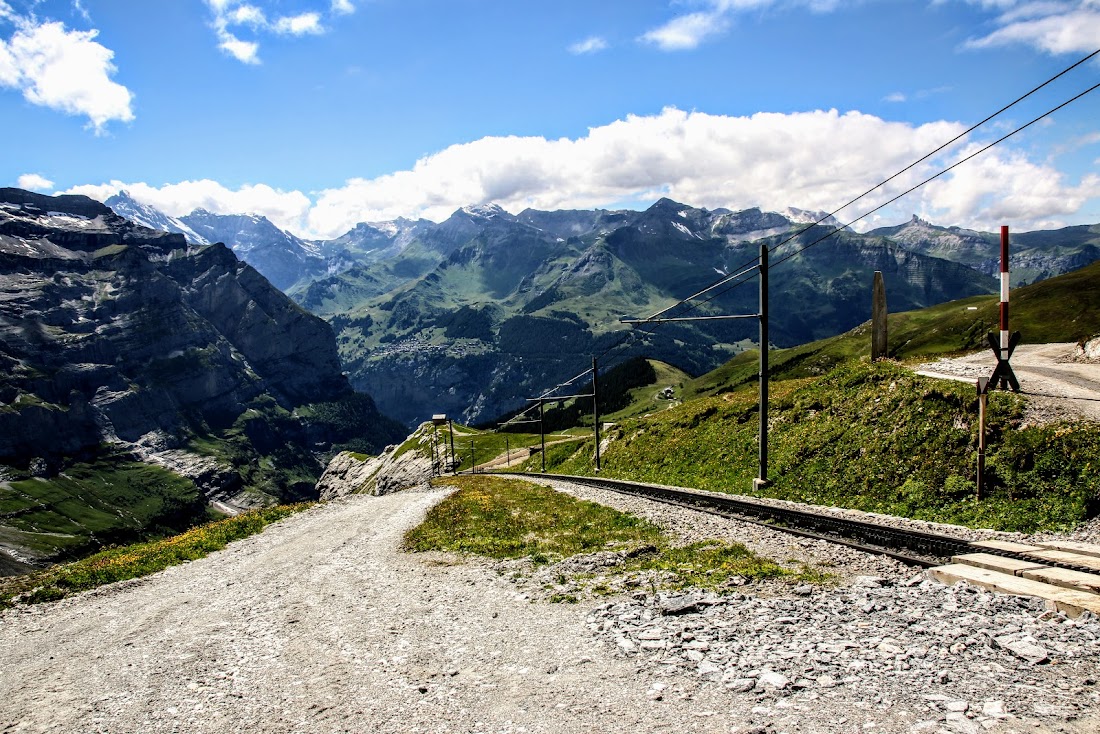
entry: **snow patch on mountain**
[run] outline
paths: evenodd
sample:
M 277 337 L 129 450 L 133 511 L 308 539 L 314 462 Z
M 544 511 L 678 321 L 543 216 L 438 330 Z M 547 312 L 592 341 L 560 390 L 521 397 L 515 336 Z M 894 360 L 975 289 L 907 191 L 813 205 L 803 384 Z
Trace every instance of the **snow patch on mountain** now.
M 182 234 L 190 244 L 199 245 L 207 245 L 212 244 L 207 239 L 179 219 L 168 215 L 153 207 L 135 200 L 127 191 L 124 190 L 106 200 L 105 204 L 117 214 L 138 224 L 149 228 L 172 233 Z

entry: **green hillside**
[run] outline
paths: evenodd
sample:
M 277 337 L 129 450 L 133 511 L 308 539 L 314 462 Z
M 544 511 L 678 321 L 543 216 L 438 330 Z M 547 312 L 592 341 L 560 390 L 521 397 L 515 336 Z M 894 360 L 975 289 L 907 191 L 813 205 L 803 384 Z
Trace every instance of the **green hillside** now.
M 1073 272 L 1013 290 L 1010 297 L 1010 327 L 1021 332 L 1022 343 L 1045 343 L 1078 341 L 1100 333 L 1100 261 Z M 986 348 L 986 334 L 998 331 L 1000 299 L 996 296 L 977 296 L 918 310 L 891 314 L 888 319 L 889 353 L 892 358 L 906 360 L 961 353 Z M 870 356 L 869 321 L 841 335 L 788 349 L 771 350 L 769 356 L 772 379 L 781 380 L 819 375 L 848 360 Z M 719 368 L 687 383 L 685 387 L 685 397 L 714 394 L 757 380 L 759 353 L 756 349 L 740 354 Z
M 823 377 L 779 382 L 772 388 L 769 486 L 758 495 L 1003 530 L 1026 531 L 1070 526 L 1100 512 L 1100 474 L 1095 470 L 1100 449 L 1100 426 L 1091 423 L 1021 427 L 1023 398 L 1009 394 L 991 394 L 988 431 L 987 484 L 991 496 L 979 502 L 974 499 L 977 400 L 972 386 L 920 377 L 894 363 L 849 362 Z M 757 404 L 755 390 L 742 390 L 701 398 L 650 416 L 621 421 L 602 457 L 602 476 L 677 485 L 740 494 L 753 494 L 752 481 L 757 471 Z M 547 470 L 556 473 L 592 475 L 592 438 L 579 444 L 555 446 L 547 450 Z
M 183 530 L 210 516 L 205 498 L 192 482 L 162 468 L 120 457 L 105 456 L 94 460 L 73 463 L 56 477 L 42 478 L 11 470 L 10 480 L 0 482 L 0 541 L 30 557 L 57 560 L 78 557 L 102 546 L 160 537 Z
M 990 396 L 986 482 L 990 495 L 979 502 L 974 497 L 977 431 L 977 399 L 973 386 L 920 377 L 895 362 L 868 363 L 869 336 L 866 325 L 838 337 L 771 353 L 776 376 L 770 389 L 770 486 L 759 493 L 770 497 L 998 529 L 1022 531 L 1069 526 L 1100 513 L 1100 425 L 1082 422 L 1040 426 L 1022 424 L 1026 397 L 997 392 Z M 745 353 L 711 373 L 683 384 L 684 403 L 653 414 L 624 416 L 602 456 L 602 475 L 752 495 L 752 481 L 757 472 L 756 354 Z M 1100 264 L 1013 292 L 1014 327 L 1022 330 L 1025 342 L 1073 341 L 1100 332 Z M 978 297 L 890 317 L 891 354 L 908 361 L 977 348 L 996 323 L 997 303 L 990 297 Z M 580 444 L 556 446 L 547 451 L 547 471 L 580 475 L 593 473 L 591 437 Z

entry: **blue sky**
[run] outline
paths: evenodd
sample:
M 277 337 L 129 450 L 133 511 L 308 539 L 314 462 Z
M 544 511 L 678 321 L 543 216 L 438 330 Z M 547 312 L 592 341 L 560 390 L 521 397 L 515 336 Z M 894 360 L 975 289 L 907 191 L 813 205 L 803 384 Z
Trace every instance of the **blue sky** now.
M 252 211 L 304 236 L 336 236 L 357 223 L 411 215 L 440 219 L 459 206 L 497 201 L 508 209 L 647 205 L 663 194 L 697 206 L 833 209 L 1100 46 L 1100 0 L 1021 2 L 1014 0 L 585 0 L 0 0 L 0 118 L 6 143 L 0 182 L 49 192 L 76 191 L 104 198 L 120 188 L 176 216 L 199 206 L 222 212 Z M 1100 90 L 860 225 L 896 224 L 915 212 L 938 223 L 990 228 L 1004 222 L 1019 230 L 1100 221 Z M 1100 65 L 1095 59 L 895 185 L 899 191 L 978 146 L 1100 81 Z M 880 197 L 841 213 L 845 222 L 868 210 Z

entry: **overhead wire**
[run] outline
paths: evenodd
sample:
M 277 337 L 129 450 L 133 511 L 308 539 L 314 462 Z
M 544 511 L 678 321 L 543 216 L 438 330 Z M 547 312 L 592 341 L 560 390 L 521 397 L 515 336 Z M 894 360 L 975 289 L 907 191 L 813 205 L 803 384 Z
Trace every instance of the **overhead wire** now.
M 946 149 L 983 125 L 997 117 L 1079 66 L 1100 54 L 1100 49 L 1097 49 L 999 109 L 885 179 L 837 208 L 792 233 L 785 239 L 775 245 L 773 249 L 781 247 L 818 225 L 835 216 L 848 207 L 864 198 L 925 161 Z M 747 260 L 733 269 L 742 271 L 731 276 L 724 276 L 701 290 L 642 320 L 649 321 L 728 282 L 737 278 L 751 270 L 751 264 L 759 260 L 759 256 Z
M 847 223 L 833 229 L 809 243 L 785 255 L 769 265 L 769 267 L 776 267 L 816 245 L 847 229 L 852 225 L 886 207 L 920 188 L 1035 124 L 1081 98 L 1100 88 L 1100 83 L 1098 83 L 999 138 L 964 157 L 947 167 Z M 755 274 L 743 280 L 733 284 L 696 305 L 692 305 L 692 310 L 736 288 L 755 277 Z M 789 239 L 780 244 L 792 241 Z
M 839 207 L 798 229 L 771 248 L 773 252 L 794 240 L 942 151 L 1081 65 L 1100 55 L 1099 48 L 1059 72 L 926 154 Z M 759 255 L 748 259 L 733 269 L 737 271 L 734 275 L 725 275 L 706 287 L 639 321 L 652 327 L 648 329 L 640 325 L 630 330 L 595 357 L 598 361 L 641 333 L 650 337 L 662 323 L 656 319 L 678 307 L 687 304 L 689 313 L 750 281 L 758 275 Z M 842 231 L 920 188 L 1099 88 L 1098 83 L 985 146 L 849 222 L 834 229 L 810 243 L 786 255 L 770 265 L 775 267 Z M 572 378 L 544 392 L 538 399 L 544 399 L 553 392 L 593 371 L 589 368 Z M 698 302 L 694 300 L 728 283 L 727 287 Z M 522 415 L 536 406 L 531 406 L 516 416 Z

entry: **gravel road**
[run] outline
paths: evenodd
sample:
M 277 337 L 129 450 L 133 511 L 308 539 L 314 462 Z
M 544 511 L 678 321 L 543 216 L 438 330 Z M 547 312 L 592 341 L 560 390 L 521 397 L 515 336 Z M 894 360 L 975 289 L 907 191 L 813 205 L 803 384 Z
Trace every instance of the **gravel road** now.
M 689 665 L 656 665 L 616 641 L 622 639 L 653 646 L 638 621 L 657 613 L 653 599 L 585 600 L 575 605 L 529 601 L 525 592 L 487 562 L 457 563 L 447 556 L 397 552 L 399 538 L 448 490 L 425 490 L 376 497 L 352 496 L 320 505 L 206 558 L 133 582 L 117 584 L 64 601 L 0 613 L 0 732 L 365 732 L 823 732 L 994 731 L 999 732 L 1096 731 L 1096 721 L 1063 714 L 1003 716 L 996 702 L 972 700 L 970 714 L 940 686 L 925 700 L 915 695 L 924 679 L 898 679 L 918 706 L 882 694 L 883 686 L 862 687 L 858 675 L 825 690 L 777 686 L 772 671 L 741 672 L 736 688 Z M 674 619 L 661 626 L 687 646 L 685 661 L 696 660 L 712 609 L 675 618 L 695 630 L 694 640 L 675 631 Z M 1058 692 L 1087 704 L 1096 695 L 1082 677 L 1095 674 L 1095 660 L 1083 653 L 1084 665 L 1064 665 L 1068 689 Z M 1060 648 L 1087 645 L 1094 622 L 1077 627 L 1031 614 L 1028 624 L 1056 630 Z M 1025 689 L 1031 680 L 1054 681 L 1060 671 L 1051 663 L 1037 673 L 1010 671 L 1024 686 L 1015 693 L 1021 701 L 1044 698 Z M 937 674 L 965 678 L 976 662 L 964 657 L 936 661 Z M 886 585 L 856 592 L 876 604 L 899 587 L 911 603 L 921 588 Z M 816 635 L 831 629 L 831 618 L 810 610 Z M 870 658 L 865 675 L 890 679 Z M 826 599 L 853 591 L 843 588 L 811 597 Z M 738 615 L 735 605 L 722 613 Z
M 1011 359 L 1012 368 L 1020 384 L 1021 390 L 1028 398 L 1027 419 L 1040 424 L 1062 420 L 1085 420 L 1100 421 L 1100 363 L 1078 357 L 1076 343 L 1053 343 L 1049 344 L 1025 344 L 1018 346 Z M 964 378 L 972 383 L 979 377 L 990 377 L 996 364 L 996 359 L 991 350 L 987 349 L 962 357 L 941 359 L 933 363 L 921 364 L 918 369 L 923 374 L 953 378 Z

